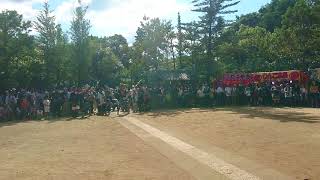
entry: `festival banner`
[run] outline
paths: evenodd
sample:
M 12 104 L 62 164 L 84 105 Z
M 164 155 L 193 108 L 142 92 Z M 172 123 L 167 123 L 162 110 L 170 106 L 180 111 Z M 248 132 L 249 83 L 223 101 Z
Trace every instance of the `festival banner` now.
M 247 73 L 243 73 L 225 74 L 223 78 L 223 81 L 224 85 L 231 86 L 242 84 L 243 85 L 248 85 L 248 84 L 265 82 L 280 81 L 286 80 L 291 81 L 297 81 L 302 82 L 300 81 L 305 81 L 308 79 L 305 73 L 301 71 L 295 70 L 291 71 L 287 71 L 267 72 Z

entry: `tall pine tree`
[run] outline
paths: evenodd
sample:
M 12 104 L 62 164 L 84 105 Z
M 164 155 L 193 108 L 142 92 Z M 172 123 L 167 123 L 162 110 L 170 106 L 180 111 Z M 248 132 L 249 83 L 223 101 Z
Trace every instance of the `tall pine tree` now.
M 90 22 L 90 21 L 85 18 L 86 13 L 88 8 L 87 6 L 83 6 L 81 0 L 78 0 L 79 5 L 74 12 L 74 16 L 72 21 L 70 30 L 72 43 L 73 47 L 73 59 L 75 63 L 75 71 L 77 74 L 77 81 L 79 86 L 84 83 L 88 78 L 89 70 L 88 66 L 89 64 L 88 60 L 89 60 L 88 54 L 89 56 L 88 48 L 89 50 L 89 32 L 91 27 Z
M 203 28 L 203 33 L 204 41 L 206 44 L 206 49 L 208 64 L 208 74 L 209 76 L 213 75 L 213 53 L 212 55 L 214 40 L 218 34 L 224 24 L 223 17 L 223 15 L 230 14 L 237 12 L 236 10 L 229 10 L 230 7 L 237 5 L 240 1 L 230 0 L 193 0 L 192 3 L 193 3 L 195 8 L 193 11 L 198 12 L 203 14 L 200 17 L 199 25 Z
M 37 17 L 37 19 L 34 23 L 35 29 L 38 31 L 39 35 L 37 38 L 38 46 L 41 52 L 40 57 L 40 58 L 43 62 L 44 66 L 41 76 L 46 84 L 44 84 L 45 86 L 56 83 L 57 77 L 56 77 L 59 66 L 55 56 L 56 37 L 57 31 L 56 32 L 55 16 L 52 15 L 52 10 L 51 12 L 50 7 L 47 1 L 45 1 L 43 5 L 43 9 L 42 9 Z

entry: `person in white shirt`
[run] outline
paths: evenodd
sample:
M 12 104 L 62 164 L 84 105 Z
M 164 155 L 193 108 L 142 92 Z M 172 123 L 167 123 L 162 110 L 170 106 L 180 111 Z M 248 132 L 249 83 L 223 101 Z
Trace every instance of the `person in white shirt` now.
M 292 87 L 289 85 L 291 84 L 287 84 L 285 88 L 284 89 L 286 103 L 288 106 L 292 106 L 292 98 L 293 96 L 292 91 Z
M 99 91 L 97 95 L 98 105 L 98 115 L 103 115 L 104 113 L 104 109 L 103 107 L 105 103 L 105 98 L 104 93 L 103 91 Z
M 250 86 L 246 86 L 248 87 L 245 87 L 245 91 L 246 101 L 248 105 L 250 105 L 252 101 L 251 100 L 252 95 L 252 91 Z
M 232 88 L 228 86 L 226 87 L 225 88 L 226 102 L 227 105 L 230 105 L 232 100 L 231 96 L 232 94 Z
M 49 100 L 48 96 L 46 96 L 43 101 L 44 111 L 44 115 L 47 119 L 48 118 L 50 111 L 50 105 L 51 101 Z
M 273 84 L 271 88 L 271 93 L 273 104 L 274 106 L 279 104 L 280 100 L 280 91 L 279 89 L 274 82 L 271 83 Z
M 218 94 L 221 93 L 225 92 L 224 91 L 222 87 L 220 86 L 219 86 L 216 91 Z
M 216 90 L 217 96 L 217 104 L 219 105 L 223 105 L 224 103 L 224 89 L 219 85 Z
M 205 97 L 204 90 L 203 86 L 201 87 L 199 87 L 197 91 L 198 102 L 197 105 L 199 106 L 203 106 L 204 98 Z

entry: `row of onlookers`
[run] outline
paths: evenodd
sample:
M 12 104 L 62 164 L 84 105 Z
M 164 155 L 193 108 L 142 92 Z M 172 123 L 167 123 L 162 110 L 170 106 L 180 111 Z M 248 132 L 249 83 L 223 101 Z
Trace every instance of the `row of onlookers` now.
M 52 91 L 18 90 L 13 89 L 0 94 L 0 119 L 10 120 L 17 119 L 38 119 L 52 117 L 71 116 L 76 117 L 80 115 L 90 115 L 105 111 L 106 103 L 113 102 L 113 110 L 121 108 L 121 103 L 127 102 L 130 109 L 134 112 L 141 112 L 150 110 L 152 108 L 175 107 L 202 107 L 221 106 L 242 105 L 261 106 L 259 105 L 272 106 L 292 106 L 319 107 L 320 103 L 319 85 L 313 81 L 308 88 L 297 83 L 293 82 L 277 82 L 275 83 L 263 83 L 259 84 L 222 86 L 223 85 L 210 86 L 205 83 L 193 89 L 191 85 L 148 87 L 140 85 L 129 88 L 123 85 L 118 88 L 112 89 L 107 87 L 101 88 L 85 87 L 87 88 L 66 88 Z

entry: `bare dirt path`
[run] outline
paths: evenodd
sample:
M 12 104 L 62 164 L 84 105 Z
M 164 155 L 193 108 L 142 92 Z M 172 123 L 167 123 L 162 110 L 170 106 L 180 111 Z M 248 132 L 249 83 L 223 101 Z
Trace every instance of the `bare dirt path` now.
M 41 180 L 48 179 L 67 180 L 96 179 L 119 180 L 154 180 L 173 179 L 190 180 L 194 179 L 190 174 L 177 166 L 169 159 L 154 149 L 121 125 L 114 119 L 102 117 L 93 117 L 89 119 L 65 121 L 65 119 L 54 121 L 36 121 L 13 123 L 0 123 L 0 179 L 8 180 L 21 179 L 37 179 Z
M 126 117 L 92 117 L 88 119 L 78 120 L 58 119 L 60 120 L 0 123 L 0 179 L 63 179 L 70 180 L 74 179 L 141 180 L 179 180 L 204 179 L 225 180 L 229 177 L 218 173 L 208 164 L 202 163 L 188 154 L 188 145 L 193 146 L 197 153 L 194 157 L 203 158 L 202 152 L 209 153 L 201 162 L 209 161 L 212 155 L 248 173 L 263 179 L 271 180 L 275 179 L 282 180 L 284 176 L 299 180 L 318 180 L 320 176 L 320 113 L 317 109 L 263 108 L 227 108 L 225 109 L 193 109 L 157 112 L 142 114 L 132 114 Z M 128 118 L 132 118 L 155 129 L 148 132 L 142 129 L 130 122 Z M 169 140 L 187 144 L 176 148 L 166 142 L 166 137 L 160 133 L 170 136 Z M 163 139 L 155 136 L 157 129 Z
M 217 154 L 228 162 L 261 175 L 260 177 L 266 177 L 270 171 L 263 171 L 263 169 L 254 169 L 258 166 L 262 166 L 290 176 L 294 179 L 302 180 L 307 179 L 312 180 L 316 180 L 320 178 L 320 111 L 317 109 L 295 109 L 285 108 L 281 109 L 273 108 L 229 108 L 225 109 L 199 109 L 148 113 L 134 117 L 149 125 L 180 139 L 190 144 L 203 150 Z

